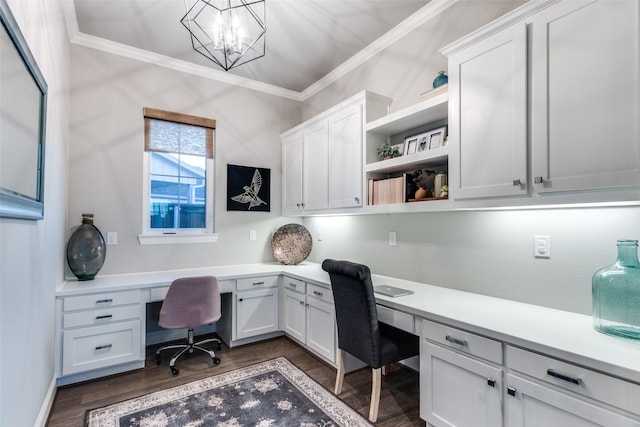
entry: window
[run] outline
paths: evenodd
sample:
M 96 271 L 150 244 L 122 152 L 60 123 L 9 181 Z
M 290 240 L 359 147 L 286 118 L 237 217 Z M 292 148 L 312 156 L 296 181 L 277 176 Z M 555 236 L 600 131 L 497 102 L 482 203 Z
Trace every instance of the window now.
M 156 243 L 171 243 L 204 241 L 215 241 L 213 208 L 214 188 L 214 138 L 215 120 L 147 108 L 144 108 L 145 133 L 144 160 L 144 179 L 143 232 L 139 239 L 141 244 Z

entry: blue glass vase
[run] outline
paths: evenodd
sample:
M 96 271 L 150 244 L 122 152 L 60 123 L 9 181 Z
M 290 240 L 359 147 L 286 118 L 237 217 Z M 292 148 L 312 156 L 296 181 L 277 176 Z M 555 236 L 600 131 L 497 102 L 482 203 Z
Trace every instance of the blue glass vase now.
M 440 71 L 438 75 L 433 81 L 433 87 L 434 89 L 438 87 L 448 83 L 448 77 L 445 73 L 444 71 Z
M 81 281 L 92 280 L 104 264 L 106 253 L 106 248 L 105 241 L 102 234 L 93 223 L 93 214 L 83 214 L 82 223 L 74 232 L 68 241 L 66 254 L 68 264 L 73 274 Z
M 618 240 L 618 254 L 614 264 L 599 270 L 595 273 L 592 280 L 593 315 L 594 328 L 602 333 L 633 339 L 640 340 L 640 265 L 638 259 L 638 240 Z

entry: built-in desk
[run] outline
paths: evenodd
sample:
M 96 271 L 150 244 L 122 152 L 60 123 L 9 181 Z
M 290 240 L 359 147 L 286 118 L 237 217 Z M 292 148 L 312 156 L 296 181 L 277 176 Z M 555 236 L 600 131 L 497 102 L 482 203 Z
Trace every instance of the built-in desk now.
M 549 396 L 565 389 L 579 400 L 589 399 L 590 404 L 609 405 L 640 422 L 640 409 L 632 409 L 640 399 L 640 342 L 608 336 L 592 330 L 592 317 L 573 313 L 373 274 L 374 285 L 385 284 L 413 290 L 412 295 L 395 298 L 376 295 L 381 319 L 398 325 L 422 337 L 421 362 L 422 388 L 438 386 L 422 370 L 431 362 L 443 359 L 480 362 L 499 374 L 499 378 L 484 378 L 501 396 L 514 397 L 513 401 L 525 396 L 524 392 L 508 391 L 510 384 L 520 384 L 527 393 L 538 393 L 541 386 Z M 66 281 L 57 291 L 56 365 L 59 385 L 144 366 L 144 305 L 149 302 L 162 299 L 170 283 L 177 277 L 211 274 L 218 278 L 223 292 L 231 297 L 238 294 L 237 281 L 262 277 L 279 277 L 280 301 L 287 281 L 330 289 L 329 277 L 317 263 L 306 262 L 295 267 L 272 263 L 228 266 L 121 275 L 103 275 L 90 282 Z M 132 350 L 106 359 L 105 366 L 93 365 L 89 354 L 65 354 L 75 350 L 67 344 L 73 339 L 81 340 L 86 329 L 91 352 L 108 352 L 118 346 Z M 222 323 L 222 333 L 232 345 L 243 342 L 233 330 L 234 316 L 228 309 L 224 317 L 231 325 Z M 579 385 L 546 373 L 551 364 L 562 371 L 576 372 L 581 378 L 573 378 Z M 253 337 L 259 339 L 285 332 L 280 313 L 280 323 L 274 332 Z M 111 334 L 117 339 L 114 343 L 102 344 L 94 338 Z M 87 362 L 76 367 L 64 361 L 69 358 Z M 111 304 L 114 309 L 101 315 L 101 304 Z M 111 316 L 101 324 L 91 324 L 102 315 Z M 420 411 L 429 411 L 428 401 Z M 424 392 L 420 394 L 424 398 L 430 394 Z M 101 345 L 112 345 L 101 350 Z

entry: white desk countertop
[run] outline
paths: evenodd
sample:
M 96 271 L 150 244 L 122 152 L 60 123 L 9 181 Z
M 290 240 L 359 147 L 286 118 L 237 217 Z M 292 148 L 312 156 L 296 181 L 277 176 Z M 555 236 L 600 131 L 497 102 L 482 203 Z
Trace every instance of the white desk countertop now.
M 373 285 L 385 284 L 412 290 L 412 295 L 394 298 L 376 294 L 376 300 L 384 305 L 428 319 L 447 324 L 498 340 L 572 362 L 625 379 L 640 383 L 640 342 L 606 335 L 593 330 L 591 316 L 579 314 L 405 280 L 373 274 Z M 305 262 L 299 265 L 290 266 L 274 263 L 250 264 L 176 270 L 156 272 L 97 276 L 93 281 L 66 281 L 56 290 L 56 297 L 63 297 L 88 293 L 167 286 L 177 277 L 212 274 L 220 280 L 232 280 L 241 278 L 283 274 L 290 277 L 325 286 L 330 286 L 329 275 L 316 263 Z

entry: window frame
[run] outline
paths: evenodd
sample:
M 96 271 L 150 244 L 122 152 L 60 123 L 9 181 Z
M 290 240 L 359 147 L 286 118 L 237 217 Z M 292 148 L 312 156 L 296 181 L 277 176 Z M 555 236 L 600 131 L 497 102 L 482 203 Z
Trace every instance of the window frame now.
M 155 244 L 217 242 L 218 235 L 215 231 L 215 202 L 214 198 L 215 192 L 215 120 L 149 108 L 143 108 L 145 126 L 143 160 L 143 195 L 142 218 L 142 233 L 138 235 L 140 245 Z M 206 227 L 197 229 L 179 228 L 167 228 L 159 229 L 150 227 L 151 168 L 151 152 L 149 148 L 149 132 L 151 120 L 161 120 L 207 128 L 206 172 L 205 177 L 206 198 L 205 205 Z

